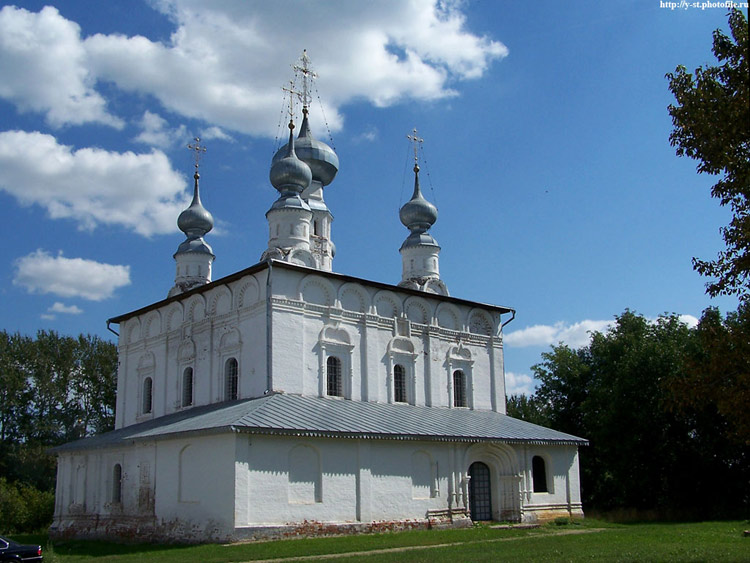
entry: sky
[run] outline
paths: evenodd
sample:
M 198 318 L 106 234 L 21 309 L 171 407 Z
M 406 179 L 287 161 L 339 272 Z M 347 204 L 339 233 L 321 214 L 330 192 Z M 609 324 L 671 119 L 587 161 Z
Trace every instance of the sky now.
M 193 156 L 186 146 L 196 137 L 208 148 L 200 163 L 202 201 L 217 223 L 206 239 L 215 252 L 213 280 L 257 263 L 269 240 L 265 213 L 278 195 L 267 180 L 271 158 L 286 136 L 283 91 L 304 48 L 317 75 L 310 113 L 314 136 L 336 148 L 341 170 L 324 195 L 333 215 L 334 271 L 386 283 L 400 282 L 401 260 L 398 249 L 408 233 L 397 214 L 413 190 L 412 149 L 406 136 L 416 127 L 421 138 L 420 177 L 425 197 L 438 207 L 439 217 L 431 232 L 441 245 L 440 272 L 452 296 L 514 308 L 517 316 L 504 330 L 507 393 L 534 391 L 533 366 L 555 343 L 586 346 L 591 330 L 603 330 L 627 308 L 653 319 L 674 312 L 693 325 L 707 306 L 736 310 L 736 298 L 707 298 L 704 279 L 692 270 L 691 257 L 712 258 L 724 247 L 719 230 L 731 217 L 709 194 L 716 178 L 696 174 L 696 161 L 675 156 L 667 107 L 673 101 L 665 75 L 681 64 L 690 69 L 716 62 L 710 50 L 713 29 L 727 30 L 727 8 L 689 5 L 673 9 L 659 0 L 612 2 L 590 1 L 403 0 L 337 1 L 68 0 L 53 2 L 0 3 L 0 314 L 0 329 L 32 335 L 39 330 L 93 334 L 114 341 L 105 320 L 165 298 L 175 279 L 173 254 L 184 239 L 175 222 L 192 195 Z

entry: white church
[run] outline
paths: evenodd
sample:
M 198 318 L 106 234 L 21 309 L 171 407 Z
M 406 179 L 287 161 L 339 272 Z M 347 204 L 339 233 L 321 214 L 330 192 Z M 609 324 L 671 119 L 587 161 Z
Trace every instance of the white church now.
M 409 231 L 401 247 L 402 277 L 396 284 L 360 279 L 333 271 L 332 215 L 324 199 L 324 190 L 335 178 L 339 164 L 336 152 L 311 135 L 306 94 L 297 138 L 290 120 L 289 142 L 273 158 L 269 179 L 280 195 L 265 214 L 269 225 L 269 244 L 257 264 L 212 282 L 213 249 L 204 239 L 213 226 L 213 217 L 201 204 L 197 163 L 192 204 L 177 218 L 186 238 L 175 252 L 176 277 L 166 299 L 108 320 L 119 327 L 119 361 L 115 431 L 59 446 L 53 537 L 104 537 L 196 542 L 438 526 L 461 526 L 483 520 L 534 522 L 563 516 L 582 517 L 577 449 L 587 440 L 507 417 L 503 359 L 503 326 L 515 317 L 515 310 L 451 297 L 439 274 L 439 245 L 429 232 L 438 210 L 421 195 L 416 157 L 413 197 L 400 209 L 400 220 Z

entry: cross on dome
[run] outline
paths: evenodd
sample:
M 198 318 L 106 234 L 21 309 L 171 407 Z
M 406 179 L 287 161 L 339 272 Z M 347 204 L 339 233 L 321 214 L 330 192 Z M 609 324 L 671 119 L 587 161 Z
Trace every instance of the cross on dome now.
M 294 89 L 294 81 L 289 81 L 289 87 L 282 87 L 282 90 L 289 93 L 289 104 L 288 113 L 290 120 L 291 128 L 293 128 L 292 122 L 294 118 L 294 100 L 295 96 L 301 100 L 304 93 L 298 91 Z
M 310 68 L 310 59 L 305 48 L 300 59 L 301 65 L 297 64 L 293 66 L 294 71 L 302 74 L 303 88 L 301 95 L 301 99 L 303 106 L 303 113 L 307 113 L 311 101 L 310 88 L 312 81 L 317 78 L 317 74 Z
M 201 139 L 198 137 L 194 137 L 195 144 L 189 143 L 187 146 L 188 149 L 194 152 L 195 167 L 196 173 L 198 172 L 200 160 L 205 152 L 206 154 L 207 148 L 200 144 Z
M 407 135 L 406 138 L 413 142 L 414 158 L 415 169 L 416 168 L 415 172 L 418 171 L 418 148 L 420 144 L 424 142 L 424 139 L 417 136 L 417 131 L 416 126 L 413 130 L 413 135 Z

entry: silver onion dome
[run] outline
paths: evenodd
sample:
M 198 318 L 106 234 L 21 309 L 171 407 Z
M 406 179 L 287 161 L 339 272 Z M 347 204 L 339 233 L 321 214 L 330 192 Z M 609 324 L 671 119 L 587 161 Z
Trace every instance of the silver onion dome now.
M 399 215 L 401 222 L 414 234 L 420 234 L 424 233 L 436 222 L 438 215 L 437 208 L 423 197 L 420 189 L 419 180 L 419 168 L 416 164 L 414 168 L 415 176 L 415 185 L 412 197 L 400 210 Z
M 287 194 L 290 195 L 298 194 L 308 187 L 312 179 L 312 173 L 310 167 L 304 162 L 298 158 L 296 154 L 293 133 L 294 124 L 290 121 L 289 125 L 290 131 L 290 139 L 285 148 L 286 152 L 284 156 L 278 159 L 274 157 L 269 176 L 271 184 L 283 195 Z
M 214 225 L 214 220 L 212 214 L 204 208 L 200 199 L 199 188 L 199 175 L 196 171 L 194 175 L 194 192 L 193 199 L 189 207 L 180 214 L 177 221 L 178 228 L 185 233 L 188 238 L 194 238 L 201 237 L 211 231 Z
M 306 107 L 303 111 L 303 119 L 298 137 L 295 143 L 295 150 L 297 157 L 310 167 L 313 179 L 321 182 L 323 186 L 330 184 L 337 174 L 339 167 L 338 157 L 332 148 L 325 143 L 314 138 L 309 127 L 307 111 Z M 288 144 L 279 149 L 273 158 L 273 164 L 285 157 L 288 150 Z
M 213 255 L 212 248 L 201 238 L 213 229 L 214 221 L 212 214 L 204 208 L 200 199 L 199 186 L 199 175 L 197 171 L 194 175 L 194 195 L 190 206 L 181 213 L 178 218 L 177 223 L 179 229 L 184 232 L 187 238 L 178 247 L 177 254 L 188 253 L 200 253 Z

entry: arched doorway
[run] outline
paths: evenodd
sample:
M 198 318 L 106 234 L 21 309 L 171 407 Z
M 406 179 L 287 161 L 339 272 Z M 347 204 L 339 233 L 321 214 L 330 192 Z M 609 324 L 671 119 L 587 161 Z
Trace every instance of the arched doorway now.
M 492 508 L 491 491 L 490 470 L 488 466 L 481 462 L 473 462 L 469 468 L 469 474 L 470 478 L 469 487 L 469 501 L 472 521 L 481 521 L 492 520 Z

